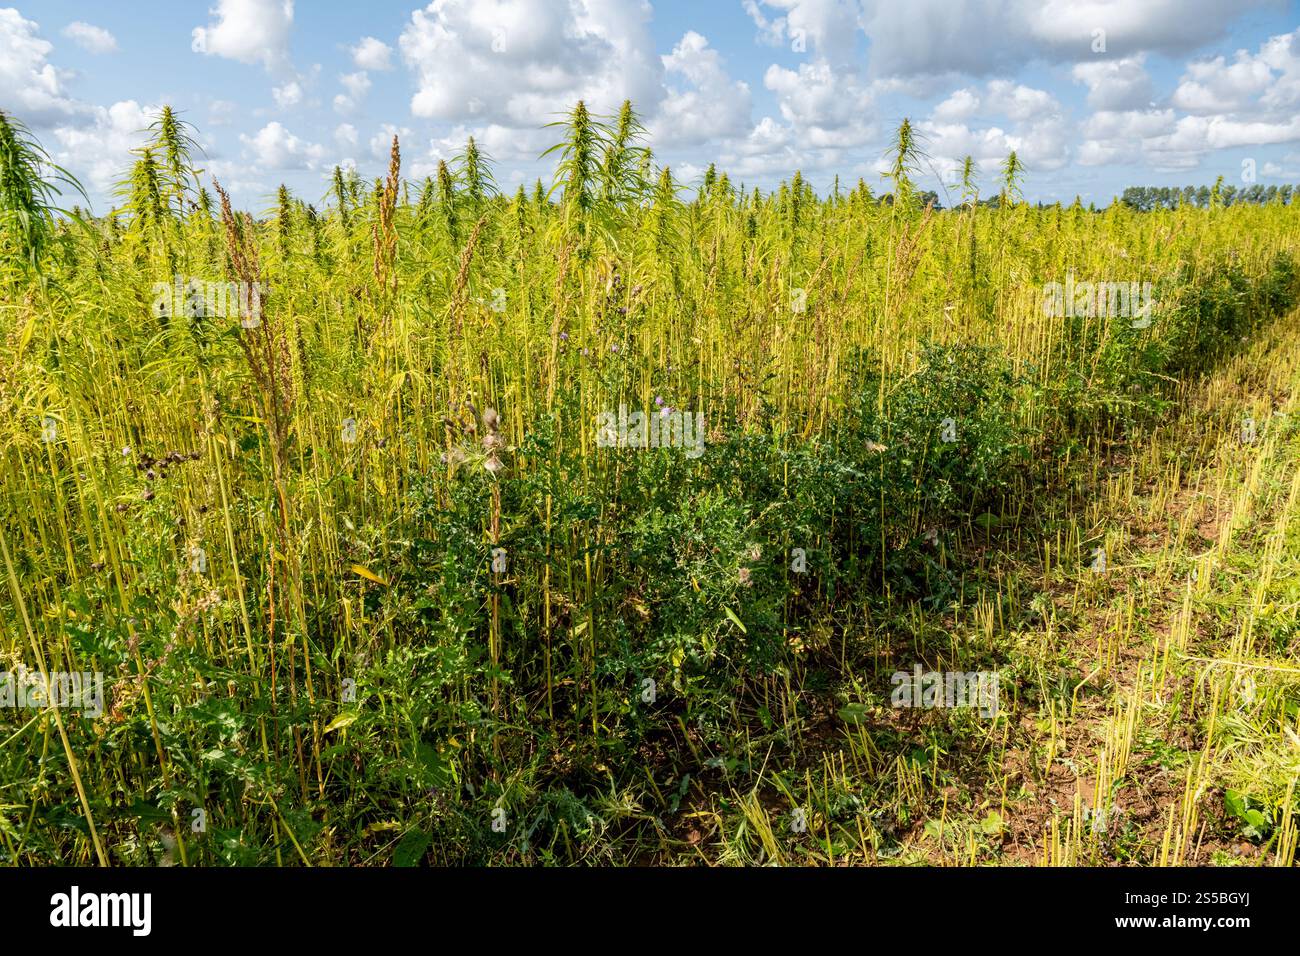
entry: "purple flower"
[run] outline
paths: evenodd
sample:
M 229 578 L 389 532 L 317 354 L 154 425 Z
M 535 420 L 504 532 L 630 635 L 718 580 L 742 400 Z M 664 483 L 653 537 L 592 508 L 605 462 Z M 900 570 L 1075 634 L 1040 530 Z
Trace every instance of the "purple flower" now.
M 559 338 L 564 341 L 567 341 L 569 337 L 567 332 L 560 332 Z
M 655 401 L 656 406 L 663 407 L 664 403 L 664 399 L 660 396 L 656 396 Z

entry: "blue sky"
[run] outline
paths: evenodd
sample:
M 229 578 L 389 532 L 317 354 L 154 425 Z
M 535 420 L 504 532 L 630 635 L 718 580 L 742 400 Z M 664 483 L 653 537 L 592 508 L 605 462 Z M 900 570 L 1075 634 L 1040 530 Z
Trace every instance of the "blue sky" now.
M 101 212 L 158 105 L 170 102 L 197 129 L 207 168 L 248 208 L 264 209 L 281 181 L 310 202 L 323 197 L 334 164 L 354 164 L 365 177 L 382 174 L 392 133 L 400 135 L 406 176 L 423 177 L 474 135 L 493 158 L 502 190 L 550 176 L 550 162 L 536 159 L 556 134 L 540 127 L 581 96 L 595 109 L 611 111 L 628 96 L 643 114 L 657 159 L 689 185 L 714 161 L 737 182 L 769 188 L 799 169 L 821 191 L 862 178 L 878 190 L 889 135 L 905 115 L 922 131 L 931 160 L 922 185 L 938 190 L 964 154 L 975 155 L 988 193 L 1000 161 L 1014 148 L 1029 169 L 1023 190 L 1030 199 L 1107 202 L 1127 185 L 1201 185 L 1221 175 L 1237 185 L 1300 183 L 1300 3 L 1263 0 L 759 0 L 435 0 L 431 3 L 238 0 L 105 3 L 44 0 L 0 8 L 0 107 L 26 121 L 56 159 L 80 177 Z

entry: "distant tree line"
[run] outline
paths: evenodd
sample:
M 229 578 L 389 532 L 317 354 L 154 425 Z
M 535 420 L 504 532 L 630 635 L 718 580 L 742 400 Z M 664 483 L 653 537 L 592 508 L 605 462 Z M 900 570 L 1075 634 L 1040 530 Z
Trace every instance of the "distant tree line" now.
M 1203 186 L 1167 187 L 1129 187 L 1124 190 L 1120 199 L 1123 204 L 1139 211 L 1149 211 L 1162 208 L 1172 209 L 1185 204 L 1207 209 L 1216 202 L 1224 206 L 1246 203 L 1255 204 L 1290 204 L 1293 195 L 1300 195 L 1300 187 L 1294 187 L 1290 184 L 1265 186 L 1256 184 L 1240 189 L 1232 185 L 1224 185 L 1221 176 L 1214 187 Z

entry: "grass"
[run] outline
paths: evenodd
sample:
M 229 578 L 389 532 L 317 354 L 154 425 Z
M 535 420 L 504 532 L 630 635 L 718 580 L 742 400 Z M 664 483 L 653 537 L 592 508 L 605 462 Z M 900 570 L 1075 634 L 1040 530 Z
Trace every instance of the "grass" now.
M 396 139 L 387 176 L 370 186 L 341 170 L 320 210 L 282 189 L 269 211 L 242 213 L 192 168 L 196 132 L 164 110 L 107 216 L 58 214 L 28 133 L 7 118 L 2 212 L 0 393 L 1 671 L 103 671 L 109 698 L 101 720 L 68 708 L 0 709 L 0 858 L 11 864 L 197 865 L 638 864 L 1295 864 L 1300 762 L 1297 365 L 1294 205 L 1162 209 L 1034 207 L 1019 200 L 1020 162 L 1009 157 L 993 204 L 923 209 L 913 180 L 920 149 L 903 127 L 883 200 L 865 185 L 819 198 L 799 176 L 764 195 L 711 170 L 693 194 L 654 164 L 631 107 L 605 120 L 578 106 L 559 127 L 555 183 L 503 197 L 475 143 L 423 185 L 405 181 Z M 677 448 L 602 448 L 595 423 L 621 405 L 654 417 L 664 408 L 702 414 L 708 443 L 698 459 Z M 998 673 L 999 710 L 892 707 L 892 673 L 925 670 Z M 1042 290 L 1073 275 L 1079 281 L 1153 283 L 1151 322 L 1110 314 L 1048 315 Z M 227 309 L 173 295 L 177 276 L 235 292 Z

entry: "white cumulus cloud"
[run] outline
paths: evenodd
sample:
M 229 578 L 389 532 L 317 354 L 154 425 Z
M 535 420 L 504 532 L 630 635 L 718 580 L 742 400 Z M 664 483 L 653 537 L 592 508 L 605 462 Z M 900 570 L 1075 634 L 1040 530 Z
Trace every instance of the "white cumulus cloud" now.
M 252 136 L 241 134 L 239 138 L 247 154 L 257 166 L 269 170 L 311 170 L 318 166 L 326 154 L 323 146 L 302 140 L 277 121 L 272 121 Z
M 355 111 L 366 96 L 372 84 L 366 71 L 362 70 L 352 73 L 339 75 L 339 80 L 346 92 L 335 96 L 333 102 L 334 109 L 339 113 L 346 114 Z
M 589 111 L 612 113 L 624 99 L 631 99 L 643 113 L 652 113 L 664 95 L 661 80 L 663 69 L 649 32 L 650 6 L 646 0 L 573 0 L 567 3 L 529 3 L 518 0 L 438 0 L 415 12 L 397 42 L 404 62 L 416 77 L 417 89 L 411 100 L 411 113 L 422 119 L 536 127 L 585 98 Z
M 350 48 L 354 64 L 359 68 L 365 70 L 384 71 L 392 68 L 391 58 L 392 50 L 390 46 L 376 38 L 367 36 L 361 39 L 354 47 Z
M 118 47 L 116 39 L 111 32 L 103 28 L 81 21 L 74 21 L 66 26 L 61 32 L 83 49 L 94 54 L 103 54 L 117 51 Z
M 1075 81 L 1084 84 L 1089 89 L 1087 103 L 1093 110 L 1109 110 L 1138 109 L 1148 106 L 1153 95 L 1151 79 L 1144 67 L 1145 53 L 1139 53 L 1129 57 L 1100 59 L 1077 64 L 1073 67 L 1072 76 Z
M 289 109 L 300 103 L 303 97 L 303 89 L 300 83 L 296 81 L 290 81 L 282 85 L 273 88 L 272 93 L 277 106 L 281 109 Z
M 246 63 L 260 63 L 268 69 L 280 67 L 288 63 L 288 41 L 293 21 L 294 0 L 217 0 L 217 5 L 210 13 L 217 19 L 203 27 L 195 27 L 192 32 L 192 48 L 194 52 L 223 57 Z
M 730 78 L 717 51 L 711 48 L 706 38 L 693 31 L 687 31 L 670 54 L 661 58 L 668 77 L 685 80 L 682 88 L 671 90 L 658 111 L 652 126 L 653 142 L 661 146 L 701 143 L 720 136 L 743 135 L 750 126 L 751 95 L 748 85 Z
M 0 8 L 0 104 L 30 126 L 49 123 L 89 112 L 89 108 L 68 96 L 64 88 L 65 75 L 46 60 L 53 45 L 39 36 L 39 24 L 25 18 L 14 8 Z
M 82 125 L 62 125 L 55 127 L 54 132 L 58 147 L 55 152 L 56 160 L 81 180 L 89 192 L 107 193 L 119 181 L 135 158 L 130 152 L 145 143 L 148 137 L 147 128 L 157 117 L 160 108 L 150 105 L 142 106 L 134 100 L 118 101 L 108 107 L 93 107 L 91 123 Z

